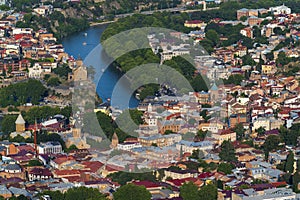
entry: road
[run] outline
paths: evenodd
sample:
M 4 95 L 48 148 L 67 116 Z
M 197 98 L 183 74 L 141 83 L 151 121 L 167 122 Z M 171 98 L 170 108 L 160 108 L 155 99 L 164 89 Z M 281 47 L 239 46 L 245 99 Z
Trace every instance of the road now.
M 143 11 L 138 14 L 141 14 L 150 15 L 154 13 L 155 12 L 184 12 L 190 13 L 193 12 L 202 11 L 202 9 L 189 10 L 184 7 L 177 7 L 173 8 L 163 9 L 148 11 Z M 121 14 L 114 16 L 117 18 L 122 18 L 136 14 L 137 13 L 128 13 L 126 14 Z M 219 7 L 215 7 L 211 8 L 207 8 L 207 10 L 215 10 L 221 8 Z

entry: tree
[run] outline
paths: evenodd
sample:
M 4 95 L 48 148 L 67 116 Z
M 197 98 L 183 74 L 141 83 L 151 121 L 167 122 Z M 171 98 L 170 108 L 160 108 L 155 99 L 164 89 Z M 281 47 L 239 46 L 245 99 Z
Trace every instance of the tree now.
M 151 199 L 151 195 L 149 191 L 143 186 L 139 186 L 132 184 L 129 184 L 119 187 L 115 193 L 113 193 L 114 199 L 115 200 L 149 200 Z
M 235 133 L 236 131 L 237 138 L 238 140 L 242 140 L 245 134 L 245 130 L 243 124 L 242 123 L 238 123 L 234 128 Z
M 232 164 L 228 163 L 220 163 L 217 169 L 218 172 L 222 172 L 226 174 L 231 174 L 232 172 L 233 167 Z
M 210 200 L 217 200 L 218 196 L 217 188 L 216 186 L 212 184 L 210 184 L 203 186 L 199 191 L 198 196 L 200 197 L 197 199 Z
M 206 39 L 207 39 L 213 42 L 214 46 L 215 46 L 219 43 L 220 39 L 219 35 L 218 34 L 215 30 L 211 29 L 207 31 L 205 35 Z
M 23 82 L 19 82 L 15 84 L 12 84 L 7 87 L 3 88 L 0 89 L 0 106 L 2 107 L 6 107 L 10 105 L 18 106 L 30 102 L 33 104 L 38 104 L 42 99 L 48 95 L 47 90 L 40 81 L 31 79 L 27 80 L 29 81 Z
M 265 129 L 263 127 L 259 127 L 256 131 L 257 131 L 258 135 L 260 135 L 260 136 L 264 134 L 265 133 Z
M 61 82 L 60 81 L 58 77 L 52 77 L 48 79 L 47 84 L 49 86 L 53 86 L 51 87 L 55 86 L 53 87 L 60 85 Z
M 227 140 L 225 141 L 221 144 L 221 152 L 219 153 L 219 157 L 220 157 L 222 161 L 228 161 L 226 162 L 236 161 L 237 159 L 235 155 L 235 152 L 234 147 L 230 141 Z
M 289 152 L 288 157 L 287 155 L 287 160 L 285 164 L 285 172 L 292 173 L 294 172 L 294 154 L 293 152 Z
M 243 65 L 248 65 L 253 66 L 257 63 L 253 60 L 253 58 L 248 54 L 242 57 Z
M 244 80 L 244 76 L 239 74 L 234 74 L 236 75 L 231 75 L 227 78 L 229 79 L 225 79 L 223 80 L 224 84 L 231 84 L 240 85 L 243 80 Z
M 1 125 L 1 129 L 4 134 L 8 134 L 14 131 L 15 131 L 15 122 L 18 116 L 16 115 L 5 115 L 3 119 L 2 120 Z
M 72 146 L 68 146 L 70 147 L 66 150 L 69 152 L 73 150 L 77 150 L 78 149 L 76 145 L 74 144 L 70 145 Z
M 45 191 L 40 194 L 41 195 L 48 195 L 50 196 L 52 200 L 63 200 L 64 198 L 64 194 L 59 191 Z
M 183 199 L 184 200 L 197 200 L 199 199 L 198 194 L 198 187 L 192 182 L 187 182 L 189 183 L 184 183 L 180 188 L 180 195 Z
M 247 17 L 245 16 L 243 16 L 239 19 L 244 22 L 247 20 Z
M 280 137 L 276 135 L 271 135 L 267 137 L 263 145 L 263 147 L 265 154 L 265 158 L 268 159 L 269 153 L 271 151 L 277 149 L 279 144 L 281 141 Z
M 206 81 L 206 77 L 202 77 L 204 76 L 200 74 L 198 75 L 193 79 L 191 80 L 191 84 L 194 90 L 198 92 L 204 91 L 208 91 L 208 89 L 209 81 Z
M 279 27 L 275 27 L 273 30 L 274 34 L 279 35 L 283 35 L 284 33 L 284 31 Z
M 299 192 L 298 185 L 300 181 L 300 176 L 299 172 L 296 172 L 293 176 L 292 180 L 293 188 L 294 193 L 295 192 Z
M 43 166 L 43 164 L 38 160 L 30 160 L 27 166 Z
M 75 187 L 70 189 L 65 193 L 65 197 L 64 200 L 87 200 L 85 199 L 94 200 L 104 200 L 106 199 L 103 194 L 100 193 L 98 189 L 93 188 L 81 187 Z

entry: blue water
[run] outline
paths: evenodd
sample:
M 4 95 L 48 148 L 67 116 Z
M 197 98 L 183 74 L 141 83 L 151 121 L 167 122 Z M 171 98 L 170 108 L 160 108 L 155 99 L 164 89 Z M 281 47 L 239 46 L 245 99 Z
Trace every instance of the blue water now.
M 102 47 L 100 43 L 100 38 L 107 25 L 100 25 L 98 26 L 92 27 L 87 30 L 78 33 L 70 36 L 64 39 L 62 43 L 67 53 L 75 58 L 81 58 L 86 66 L 93 66 L 96 71 L 95 82 L 97 86 L 97 93 L 105 102 L 107 99 L 111 99 L 113 91 L 117 83 L 121 76 L 120 72 L 115 69 L 108 67 L 110 63 L 108 61 L 103 51 Z M 138 100 L 134 98 L 134 95 L 130 93 L 130 87 L 128 82 L 120 82 L 119 85 L 118 90 L 114 92 L 117 94 L 117 98 L 113 99 L 113 106 L 121 109 L 132 108 L 136 107 L 138 104 Z M 126 99 L 130 99 L 129 103 L 124 101 Z M 106 70 L 102 70 L 106 68 Z

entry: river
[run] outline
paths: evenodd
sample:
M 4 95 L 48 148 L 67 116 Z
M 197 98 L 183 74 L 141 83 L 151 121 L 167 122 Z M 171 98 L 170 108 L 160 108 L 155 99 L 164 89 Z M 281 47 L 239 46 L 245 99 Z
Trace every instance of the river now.
M 107 99 L 111 99 L 112 93 L 114 89 L 116 84 L 120 78 L 122 76 L 120 72 L 115 69 L 108 67 L 104 72 L 102 68 L 106 68 L 110 64 L 105 57 L 102 47 L 100 43 L 100 38 L 107 25 L 99 25 L 91 27 L 87 30 L 78 33 L 70 36 L 64 39 L 62 43 L 67 53 L 75 58 L 81 58 L 86 66 L 93 66 L 96 71 L 95 81 L 94 81 L 97 86 L 97 93 L 105 102 Z M 132 108 L 136 107 L 138 104 L 138 100 L 134 98 L 134 95 L 131 95 L 129 91 L 129 83 L 124 83 L 120 84 L 116 92 L 119 98 L 114 100 L 114 106 L 121 109 Z M 131 97 L 129 104 L 122 101 L 122 100 L 127 98 L 121 98 L 130 95 Z

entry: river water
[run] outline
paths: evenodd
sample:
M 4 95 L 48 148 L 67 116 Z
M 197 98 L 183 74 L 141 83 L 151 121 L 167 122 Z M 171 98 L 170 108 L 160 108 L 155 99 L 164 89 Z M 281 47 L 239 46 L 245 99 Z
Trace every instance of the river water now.
M 114 89 L 116 84 L 122 75 L 119 71 L 110 67 L 105 55 L 101 46 L 100 41 L 101 36 L 107 25 L 100 25 L 98 26 L 90 27 L 89 29 L 70 36 L 64 39 L 62 43 L 67 53 L 75 58 L 81 58 L 86 66 L 93 66 L 96 72 L 95 81 L 94 81 L 97 86 L 97 93 L 105 102 L 107 99 L 111 99 L 112 93 Z M 129 89 L 129 83 L 125 82 L 119 83 L 118 91 L 114 91 L 118 94 L 118 99 L 113 99 L 114 107 L 117 107 L 121 109 L 132 108 L 136 107 L 138 104 L 138 100 L 134 98 L 134 95 L 130 94 Z M 131 95 L 129 104 L 123 101 L 123 97 Z M 102 70 L 107 67 L 109 67 L 105 70 Z

